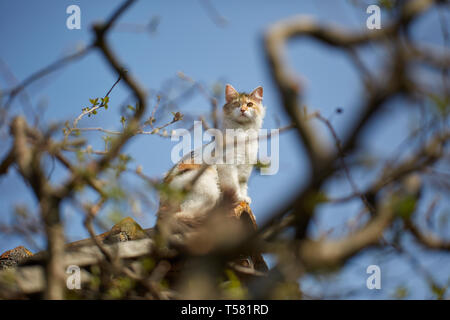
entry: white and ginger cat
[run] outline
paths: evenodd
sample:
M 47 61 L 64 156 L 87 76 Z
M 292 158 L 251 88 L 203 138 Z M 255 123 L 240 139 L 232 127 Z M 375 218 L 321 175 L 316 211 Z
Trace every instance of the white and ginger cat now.
M 229 195 L 231 193 L 236 204 L 243 201 L 250 205 L 251 200 L 247 192 L 248 181 L 252 171 L 254 162 L 248 160 L 256 158 L 258 147 L 257 131 L 261 128 L 265 114 L 265 108 L 262 104 L 263 94 L 263 87 L 258 87 L 249 94 L 237 92 L 229 83 L 225 89 L 225 98 L 226 102 L 223 108 L 223 125 L 221 130 L 224 138 L 224 146 L 228 146 L 225 138 L 227 129 L 232 129 L 239 133 L 239 139 L 247 138 L 244 148 L 235 148 L 234 154 L 236 162 L 209 165 L 205 170 L 202 164 L 194 163 L 194 152 L 174 166 L 166 175 L 164 181 L 171 190 L 185 190 L 187 185 L 191 185 L 195 179 L 195 183 L 180 203 L 170 199 L 161 197 L 160 207 L 158 213 L 158 223 L 169 218 L 180 222 L 189 227 L 195 227 L 218 202 L 226 191 Z M 234 145 L 234 136 L 232 142 Z

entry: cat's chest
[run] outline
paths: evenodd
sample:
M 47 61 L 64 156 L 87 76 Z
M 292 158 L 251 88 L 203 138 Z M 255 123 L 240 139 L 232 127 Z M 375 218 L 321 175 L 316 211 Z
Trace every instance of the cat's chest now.
M 234 159 L 233 164 L 238 165 L 244 165 L 248 166 L 256 163 L 256 159 L 257 155 L 258 147 L 257 141 L 248 141 L 248 140 L 244 143 L 236 144 L 232 150 L 228 150 L 227 152 L 229 155 L 234 154 L 234 157 L 231 157 Z

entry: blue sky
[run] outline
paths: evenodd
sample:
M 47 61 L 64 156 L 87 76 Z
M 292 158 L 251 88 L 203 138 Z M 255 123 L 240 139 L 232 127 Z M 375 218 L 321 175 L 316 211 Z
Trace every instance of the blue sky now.
M 200 1 L 139 1 L 121 18 L 120 23 L 146 24 L 151 17 L 159 16 L 160 22 L 154 34 L 112 31 L 109 39 L 116 53 L 142 85 L 151 92 L 162 90 L 180 71 L 209 88 L 218 81 L 229 82 L 238 90 L 249 91 L 260 85 L 264 86 L 264 101 L 267 111 L 264 127 L 271 129 L 288 123 L 269 75 L 262 48 L 262 36 L 272 22 L 298 14 L 310 15 L 322 21 L 354 29 L 365 29 L 366 13 L 364 7 L 354 7 L 347 1 L 285 1 L 212 1 L 216 9 L 228 22 L 224 27 L 216 26 Z M 24 1 L 0 0 L 0 57 L 17 79 L 21 80 L 34 71 L 85 44 L 92 40 L 90 28 L 93 22 L 106 19 L 120 1 L 105 0 L 87 1 Z M 357 112 L 362 88 L 359 76 L 348 58 L 339 52 L 309 40 L 300 40 L 290 43 L 288 56 L 293 69 L 301 74 L 305 90 L 305 103 L 310 109 L 319 110 L 325 116 L 330 116 L 338 106 L 344 109 L 344 114 L 333 116 L 332 121 L 339 134 L 343 134 L 349 122 Z M 39 104 L 48 106 L 38 113 L 48 123 L 74 119 L 88 103 L 89 98 L 103 96 L 115 81 L 116 76 L 98 53 L 95 52 L 31 86 L 26 92 L 31 96 L 35 109 Z M 259 222 L 286 200 L 304 183 L 309 173 L 304 152 L 293 132 L 282 133 L 280 140 L 280 171 L 274 176 L 253 175 L 249 188 L 253 209 Z M 381 157 L 386 157 L 395 150 L 417 118 L 417 111 L 407 108 L 401 100 L 388 106 L 366 131 L 363 140 L 364 149 Z M 133 158 L 132 167 L 141 164 L 146 175 L 159 178 L 171 167 L 170 152 L 175 143 L 157 136 L 140 136 L 133 139 L 125 149 Z M 15 203 L 26 203 L 31 210 L 35 210 L 35 201 L 15 172 L 11 171 L 8 176 L 0 179 L 0 221 L 10 222 Z M 338 286 L 362 288 L 355 297 L 364 298 L 389 297 L 392 291 L 373 292 L 365 289 L 366 267 L 378 261 L 376 255 L 368 253 L 351 261 L 337 280 Z M 390 279 L 389 289 L 405 282 L 412 287 L 412 297 L 425 298 L 429 292 L 402 258 L 392 258 L 383 268 Z M 79 125 L 87 127 L 100 126 L 107 129 L 120 129 L 120 104 L 127 99 L 128 93 L 123 84 L 119 83 L 110 96 L 110 108 L 95 117 L 83 119 Z M 414 26 L 414 37 L 425 43 L 442 44 L 436 11 L 431 11 Z M 331 227 L 354 215 L 361 205 L 357 202 L 335 207 L 321 209 L 319 215 L 323 228 Z M 82 215 L 67 205 L 64 213 L 69 240 L 76 240 L 87 236 L 81 225 Z M 429 264 L 437 278 L 448 279 L 450 273 L 434 265 L 450 264 L 449 255 L 434 254 L 428 257 L 409 241 L 408 246 Z M 200 95 L 175 105 L 176 111 L 198 115 L 207 113 L 211 106 Z M 75 3 L 81 7 L 81 30 L 67 30 L 66 25 L 66 7 Z M 378 59 L 386 55 L 380 48 L 370 46 L 360 51 L 370 70 L 379 71 Z M 27 245 L 22 238 L 0 235 L 0 252 L 21 244 Z M 344 195 L 351 191 L 348 183 L 341 180 L 328 184 L 327 189 L 331 194 Z M 355 172 L 354 177 L 360 187 L 366 185 L 377 172 Z M 154 210 L 136 218 L 145 228 L 154 224 Z M 93 146 L 100 147 L 103 143 L 99 132 L 88 135 Z M 317 133 L 328 139 L 330 134 L 318 123 Z M 0 88 L 7 88 L 12 85 L 0 77 Z M 171 118 L 160 111 L 160 124 Z M 13 109 L 19 113 L 23 112 L 18 99 Z M 61 169 L 57 168 L 55 172 L 56 179 L 64 177 Z M 320 290 L 315 281 L 305 282 L 316 290 Z M 134 187 L 137 183 L 131 175 L 127 183 Z M 6 150 L 9 142 L 1 141 L 1 150 Z M 438 209 L 448 208 L 448 203 L 443 202 Z M 388 19 L 383 14 L 382 24 Z

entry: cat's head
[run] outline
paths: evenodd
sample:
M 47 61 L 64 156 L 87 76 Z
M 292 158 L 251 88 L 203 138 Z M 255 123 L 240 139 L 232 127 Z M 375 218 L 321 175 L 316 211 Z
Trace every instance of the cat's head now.
M 226 102 L 223 109 L 225 120 L 235 122 L 239 126 L 251 126 L 260 127 L 265 114 L 265 109 L 262 104 L 263 94 L 263 88 L 260 86 L 253 90 L 250 94 L 237 92 L 231 85 L 227 84 L 225 88 L 225 98 Z

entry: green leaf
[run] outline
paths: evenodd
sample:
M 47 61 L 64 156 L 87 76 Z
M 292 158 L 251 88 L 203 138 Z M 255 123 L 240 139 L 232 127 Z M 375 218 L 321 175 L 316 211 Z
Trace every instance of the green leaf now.
M 111 198 L 115 200 L 118 200 L 125 199 L 126 195 L 126 193 L 123 189 L 118 186 L 114 186 L 107 190 L 107 195 Z M 122 220 L 123 216 L 122 218 L 118 221 Z
M 394 8 L 395 0 L 379 0 L 378 3 L 379 6 L 385 9 L 390 10 Z
M 307 208 L 307 210 L 313 210 L 316 206 L 326 202 L 330 200 L 329 199 L 327 195 L 322 191 L 311 191 L 307 197 L 306 200 L 305 204 L 305 208 Z
M 444 299 L 445 291 L 446 293 L 446 289 L 445 287 L 441 287 L 436 284 L 437 283 L 432 282 L 431 284 L 430 282 L 430 288 L 432 292 L 436 297 L 438 300 Z
M 155 184 L 154 186 L 159 193 L 161 199 L 162 199 L 176 203 L 180 202 L 185 198 L 186 194 L 187 193 L 182 190 L 170 187 L 169 184 L 165 183 Z
M 120 154 L 119 156 L 119 160 L 126 163 L 132 160 L 132 157 L 126 154 Z
M 145 257 L 140 260 L 142 266 L 144 270 L 148 272 L 154 269 L 155 265 L 155 260 L 150 257 Z
M 443 115 L 447 114 L 450 104 L 450 98 L 448 97 L 441 97 L 435 94 L 430 94 L 429 97 L 440 114 Z
M 271 164 L 271 162 L 270 161 L 264 162 L 263 162 L 259 160 L 258 160 L 256 164 L 254 165 L 256 169 L 266 168 L 270 168 Z
M 84 160 L 84 154 L 81 150 L 77 150 L 76 153 L 77 158 L 79 162 L 83 162 Z
M 248 296 L 248 292 L 246 288 L 244 286 L 243 287 L 241 282 L 237 276 L 232 270 L 226 268 L 225 272 L 228 279 L 228 280 L 222 283 L 221 286 L 222 290 L 224 290 L 225 297 L 229 299 L 244 299 Z
M 104 139 L 105 145 L 105 150 L 108 150 L 108 144 L 112 141 L 112 137 L 110 136 L 102 136 L 103 141 Z
M 416 207 L 417 200 L 414 196 L 408 195 L 405 196 L 400 198 L 398 196 L 393 198 L 394 209 L 398 216 L 402 217 L 404 219 L 409 219 L 414 212 Z
M 98 98 L 94 98 L 96 99 L 89 99 L 89 100 L 93 107 L 94 106 L 98 105 Z
M 398 286 L 395 290 L 393 297 L 396 299 L 402 299 L 406 298 L 409 294 L 409 291 L 407 287 L 403 286 Z
M 117 209 L 112 209 L 107 215 L 107 219 L 114 224 L 116 224 L 120 222 L 124 217 L 123 218 L 122 212 Z

